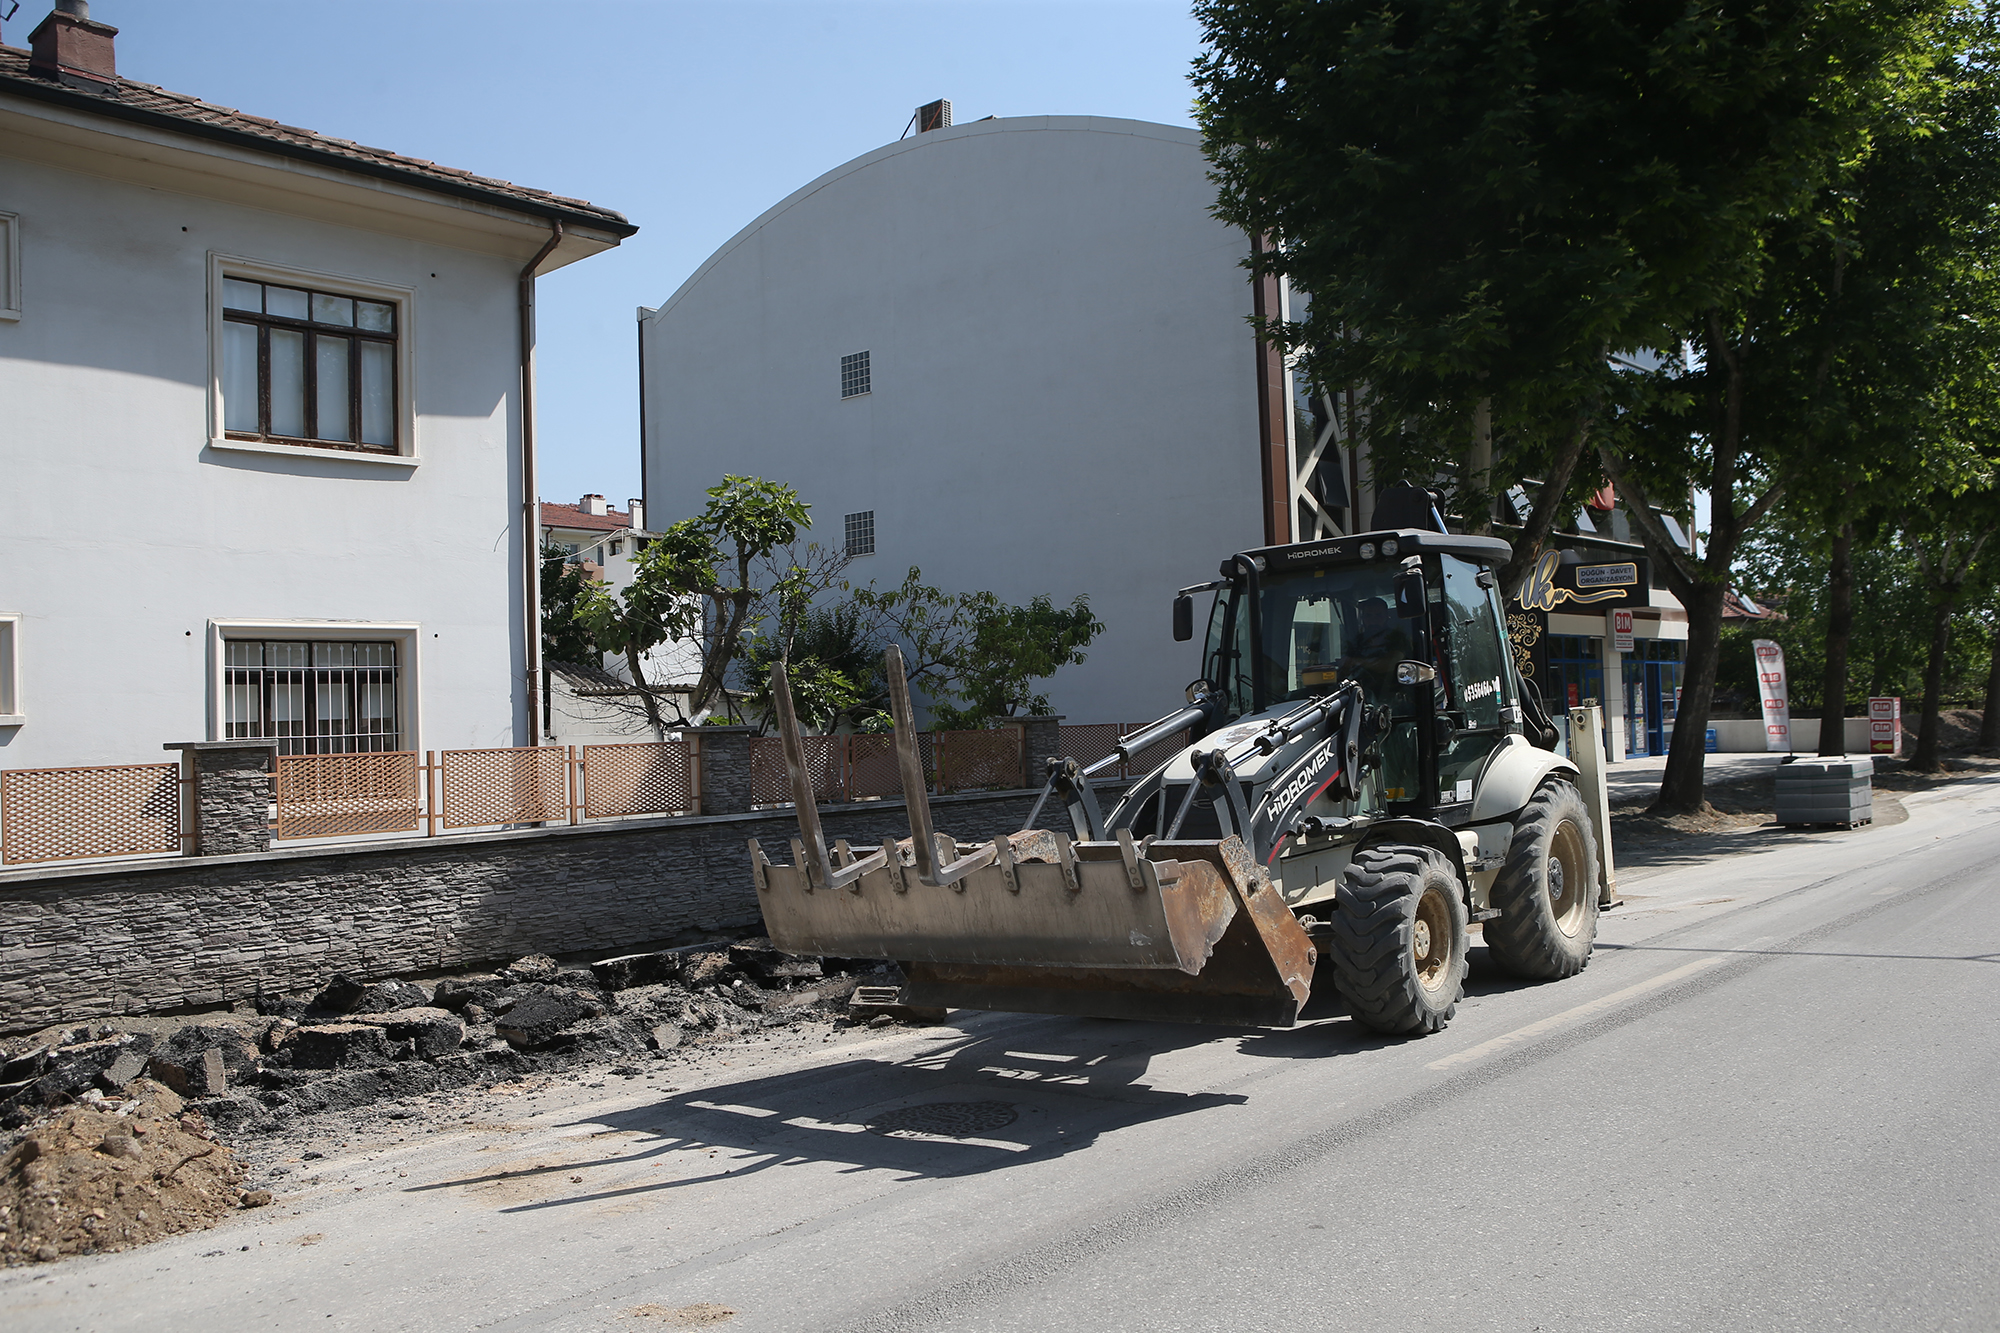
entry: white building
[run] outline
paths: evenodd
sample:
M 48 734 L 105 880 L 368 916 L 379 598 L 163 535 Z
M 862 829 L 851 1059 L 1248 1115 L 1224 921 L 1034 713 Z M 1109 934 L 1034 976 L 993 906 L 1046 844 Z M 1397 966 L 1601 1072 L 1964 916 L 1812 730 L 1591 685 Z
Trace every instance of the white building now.
M 1359 530 L 1371 523 L 1376 501 L 1366 448 L 1347 447 L 1352 399 L 1307 401 L 1280 358 L 1253 336 L 1252 315 L 1290 317 L 1292 296 L 1274 279 L 1253 283 L 1243 265 L 1253 242 L 1212 218 L 1215 194 L 1195 130 L 1127 120 L 1043 117 L 988 120 L 928 131 L 865 154 L 793 192 L 731 238 L 657 310 L 639 310 L 648 499 L 656 516 L 691 514 L 726 471 L 790 482 L 814 507 L 817 538 L 855 554 L 849 577 L 893 585 L 912 563 L 946 590 L 988 589 L 1015 603 L 1042 592 L 1061 603 L 1083 592 L 1107 627 L 1082 666 L 1063 668 L 1048 689 L 1053 707 L 1074 722 L 1141 721 L 1170 709 L 1200 665 L 1197 647 L 1171 641 L 1168 610 L 1175 588 L 1212 579 L 1233 551 Z M 1550 694 L 1604 703 L 1615 757 L 1657 746 L 1670 731 L 1686 615 L 1665 591 L 1636 610 L 1634 652 L 1608 647 L 1602 611 L 1537 621 Z M 1620 514 L 1599 515 L 1606 559 L 1636 552 Z M 1587 546 L 1590 525 L 1557 542 Z
M 613 246 L 636 229 L 606 209 L 234 112 L 115 75 L 112 27 L 66 11 L 35 27 L 31 52 L 0 46 L 0 402 L 7 404 L 0 470 L 0 768 L 158 761 L 163 742 L 273 735 L 289 750 L 453 748 L 533 743 L 537 663 L 532 409 L 533 277 Z
M 539 508 L 544 541 L 555 545 L 590 578 L 619 591 L 630 584 L 633 576 L 633 558 L 637 553 L 637 538 L 645 532 L 643 500 L 630 499 L 627 511 L 618 511 L 600 494 L 588 494 L 572 505 L 542 501 Z
M 1208 214 L 1214 197 L 1195 131 L 1137 121 L 1072 117 L 990 119 L 919 134 L 846 163 L 780 201 L 724 245 L 657 310 L 640 310 L 647 501 L 656 522 L 697 511 L 724 473 L 755 474 L 792 484 L 813 507 L 815 539 L 853 552 L 849 578 L 891 586 L 913 565 L 947 591 L 987 589 L 1014 603 L 1045 593 L 1060 605 L 1083 593 L 1107 628 L 1083 665 L 1062 669 L 1049 691 L 1054 710 L 1080 722 L 1142 720 L 1178 704 L 1199 653 L 1170 639 L 1170 602 L 1176 587 L 1212 578 L 1224 556 L 1292 536 L 1285 370 L 1262 353 L 1247 323 L 1258 301 L 1243 266 L 1249 242 Z M 1278 410 L 1260 415 L 1260 382 Z

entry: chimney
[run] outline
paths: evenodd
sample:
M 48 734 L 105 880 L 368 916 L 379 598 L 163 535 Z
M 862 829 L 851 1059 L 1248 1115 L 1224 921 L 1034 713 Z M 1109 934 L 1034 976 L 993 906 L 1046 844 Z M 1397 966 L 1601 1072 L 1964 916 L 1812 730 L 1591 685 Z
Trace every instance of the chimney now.
M 104 91 L 116 77 L 113 40 L 119 29 L 90 19 L 87 0 L 56 0 L 55 8 L 30 35 L 31 52 L 30 71 L 35 76 L 89 91 Z
M 645 514 L 644 501 L 639 498 L 628 499 L 628 508 L 630 516 L 630 525 L 632 529 L 639 531 L 645 531 Z
M 952 123 L 951 101 L 941 99 L 919 107 L 915 113 L 918 133 L 926 132 L 950 127 Z
M 609 510 L 604 496 L 600 494 L 586 494 L 578 501 L 578 508 L 584 513 L 595 516 L 604 516 Z

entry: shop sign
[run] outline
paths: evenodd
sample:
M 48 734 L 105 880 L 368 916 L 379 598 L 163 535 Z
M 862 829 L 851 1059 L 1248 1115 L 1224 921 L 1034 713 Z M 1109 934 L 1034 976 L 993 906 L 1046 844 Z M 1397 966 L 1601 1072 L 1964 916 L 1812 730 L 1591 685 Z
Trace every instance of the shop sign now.
M 1792 747 L 1785 663 L 1782 648 L 1773 641 L 1760 639 L 1752 641 L 1766 734 L 1767 751 L 1791 751 Z
M 1634 651 L 1634 612 L 1628 608 L 1616 608 L 1606 612 L 1607 624 L 1607 637 L 1612 639 L 1616 652 L 1627 653 Z
M 1870 697 L 1869 702 L 1870 752 L 1894 757 L 1902 754 L 1901 697 Z
M 1651 591 L 1649 561 L 1642 559 L 1589 563 L 1579 552 L 1550 549 L 1540 554 L 1521 590 L 1520 603 L 1526 609 L 1548 612 L 1566 604 L 1610 607 L 1649 604 Z

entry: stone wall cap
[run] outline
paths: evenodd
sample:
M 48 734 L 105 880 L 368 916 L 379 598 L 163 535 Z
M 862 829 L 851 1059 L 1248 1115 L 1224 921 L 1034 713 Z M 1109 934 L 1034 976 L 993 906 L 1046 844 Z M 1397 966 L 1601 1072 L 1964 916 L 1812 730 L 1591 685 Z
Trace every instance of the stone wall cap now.
M 236 740 L 179 742 L 163 744 L 163 750 L 204 751 L 246 749 L 257 749 L 267 751 L 275 751 L 276 742 L 245 739 Z
M 17 866 L 0 869 L 0 894 L 33 889 L 51 881 L 156 874 L 317 858 L 336 858 L 437 849 L 472 850 L 543 840 L 584 839 L 677 829 L 782 822 L 775 839 L 786 829 L 797 831 L 794 809 L 785 806 L 745 812 L 709 815 L 641 816 L 515 830 L 490 830 L 333 843 L 284 842 L 264 851 L 193 856 L 179 854 L 143 859 Z M 930 801 L 934 810 L 992 801 L 1025 801 L 1040 795 L 1040 787 L 934 795 Z M 904 809 L 902 798 L 819 806 L 822 816 Z M 1118 782 L 1096 784 L 1100 794 L 1121 788 Z

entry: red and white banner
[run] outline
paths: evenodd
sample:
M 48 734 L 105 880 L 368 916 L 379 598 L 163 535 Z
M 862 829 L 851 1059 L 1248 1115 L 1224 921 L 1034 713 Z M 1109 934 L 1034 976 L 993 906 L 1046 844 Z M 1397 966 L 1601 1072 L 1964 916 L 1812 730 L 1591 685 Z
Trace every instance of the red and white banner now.
M 1758 679 L 1766 737 L 1767 751 L 1791 751 L 1792 747 L 1785 663 L 1781 647 L 1773 641 L 1759 639 L 1752 642 Z
M 1870 733 L 1870 753 L 1900 757 L 1902 751 L 1902 723 L 1899 697 L 1871 697 L 1869 701 Z

